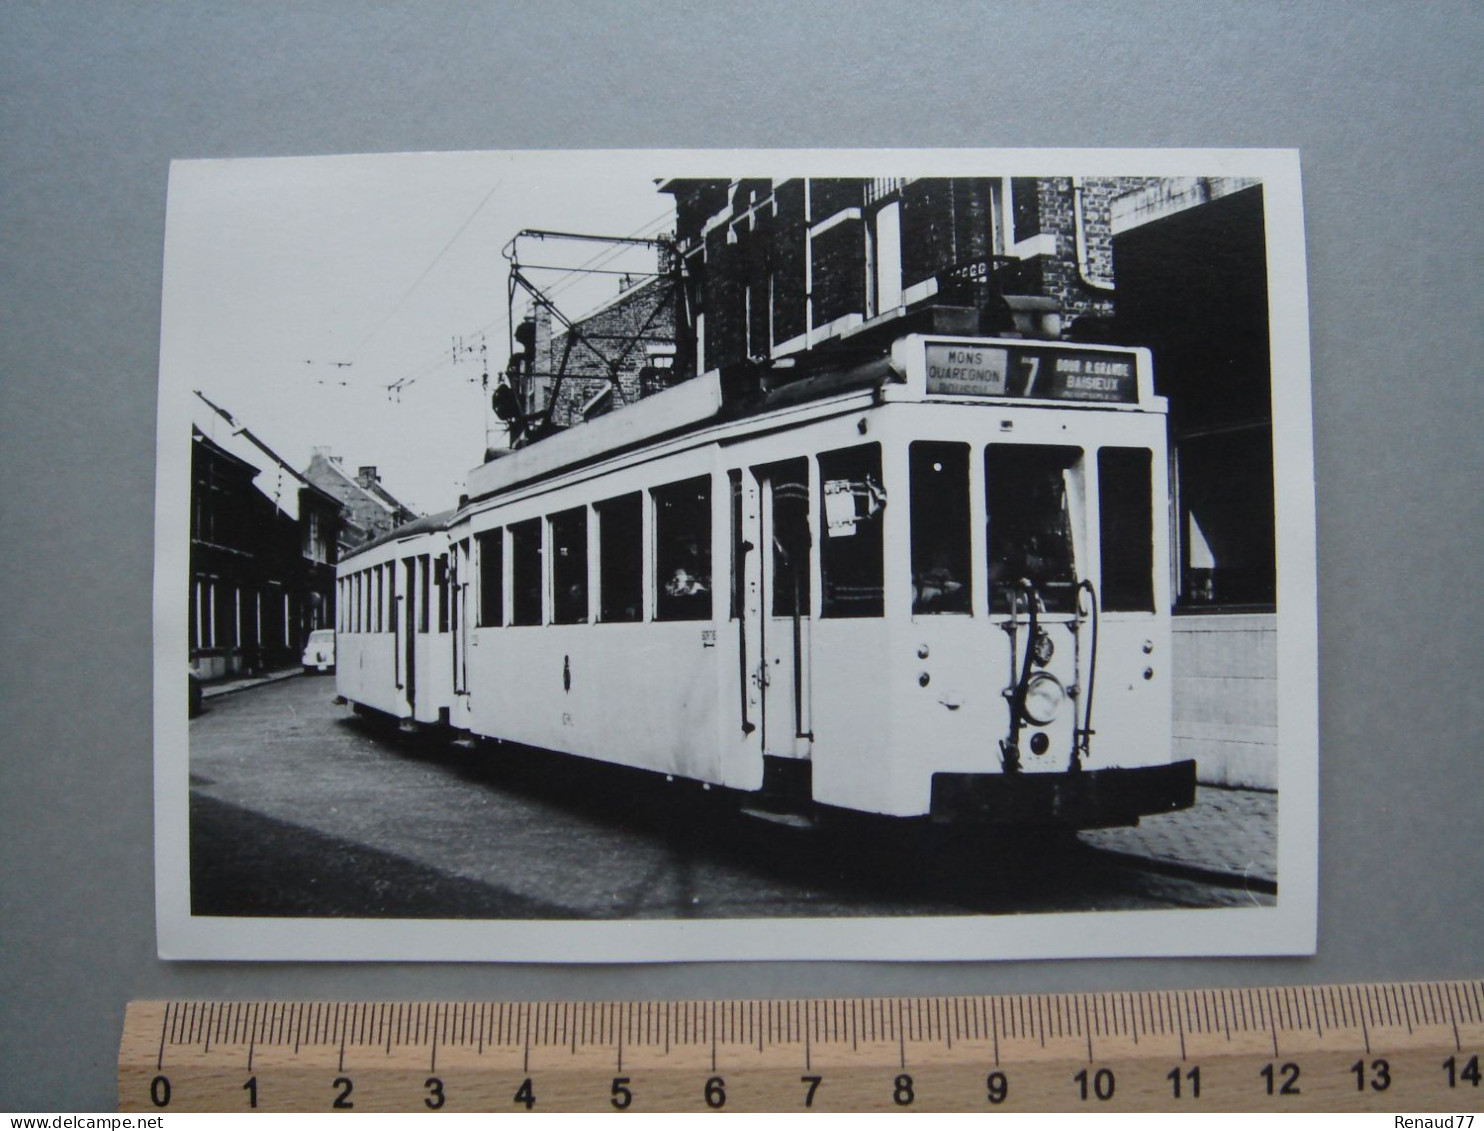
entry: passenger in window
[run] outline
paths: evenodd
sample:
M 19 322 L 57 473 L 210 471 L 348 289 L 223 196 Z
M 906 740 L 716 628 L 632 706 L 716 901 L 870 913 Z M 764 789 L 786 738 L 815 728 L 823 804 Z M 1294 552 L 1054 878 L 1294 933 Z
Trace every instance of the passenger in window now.
M 957 578 L 945 553 L 934 558 L 931 567 L 914 577 L 914 612 L 927 613 L 968 612 L 968 591 L 963 582 Z
M 665 587 L 666 594 L 671 597 L 693 597 L 705 594 L 710 588 L 709 570 L 705 568 L 698 544 L 694 541 L 687 541 L 680 544 L 676 554 L 677 564 Z

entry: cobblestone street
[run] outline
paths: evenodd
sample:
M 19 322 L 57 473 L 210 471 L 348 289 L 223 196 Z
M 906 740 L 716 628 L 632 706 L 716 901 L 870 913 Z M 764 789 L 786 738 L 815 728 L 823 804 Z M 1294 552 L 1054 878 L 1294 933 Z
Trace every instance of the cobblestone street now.
M 1243 842 L 1271 843 L 1272 797 L 1203 789 L 1197 810 L 1151 819 L 1140 829 L 1092 833 L 1061 842 L 971 833 L 929 825 L 861 824 L 813 830 L 783 828 L 744 816 L 724 793 L 579 760 L 492 747 L 472 753 L 424 736 L 403 735 L 334 706 L 332 680 L 277 672 L 267 681 L 208 689 L 205 714 L 191 724 L 192 900 L 198 914 L 452 918 L 663 918 L 953 914 L 1226 906 L 1272 902 L 1272 883 L 1249 882 L 1210 850 L 1224 842 L 1237 855 Z

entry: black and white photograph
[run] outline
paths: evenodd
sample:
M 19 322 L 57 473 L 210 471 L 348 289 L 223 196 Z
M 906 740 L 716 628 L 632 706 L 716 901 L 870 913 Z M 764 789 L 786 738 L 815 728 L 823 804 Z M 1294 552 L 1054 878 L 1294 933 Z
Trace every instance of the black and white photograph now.
M 177 161 L 170 172 L 161 321 L 155 589 L 156 883 L 162 958 L 657 961 L 692 959 L 933 959 L 1314 953 L 1317 897 L 1317 646 L 1307 290 L 1298 155 L 1284 149 L 469 152 Z

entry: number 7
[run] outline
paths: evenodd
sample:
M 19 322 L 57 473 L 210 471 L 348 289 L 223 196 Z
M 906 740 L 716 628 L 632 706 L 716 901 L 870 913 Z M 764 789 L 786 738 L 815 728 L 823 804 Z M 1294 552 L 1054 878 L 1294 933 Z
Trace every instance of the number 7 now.
M 804 1104 L 806 1108 L 812 1107 L 815 1094 L 817 1090 L 822 1082 L 822 1076 L 814 1075 L 806 1075 L 800 1077 L 800 1082 L 808 1085 L 805 1097 Z
M 1033 395 L 1035 384 L 1041 361 L 1040 356 L 1030 356 L 1021 358 L 1027 369 L 1023 395 L 1029 397 Z

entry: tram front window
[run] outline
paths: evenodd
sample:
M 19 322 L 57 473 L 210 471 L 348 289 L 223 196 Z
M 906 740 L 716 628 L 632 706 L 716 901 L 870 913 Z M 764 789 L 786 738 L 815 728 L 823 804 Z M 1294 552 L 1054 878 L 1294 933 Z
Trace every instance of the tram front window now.
M 655 539 L 656 595 L 656 620 L 709 620 L 712 614 L 710 482 L 708 476 L 690 480 L 653 490 Z
M 971 567 L 968 468 L 969 448 L 966 444 L 926 442 L 915 442 L 909 448 L 910 480 L 911 561 L 914 614 L 969 613 Z
M 1068 479 L 1081 464 L 1081 448 L 1019 445 L 991 445 L 986 452 L 986 498 L 988 521 L 988 563 L 991 611 L 1010 612 L 1018 584 L 1024 579 L 1033 583 L 1047 612 L 1073 612 L 1076 606 L 1076 576 Z

